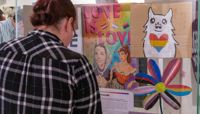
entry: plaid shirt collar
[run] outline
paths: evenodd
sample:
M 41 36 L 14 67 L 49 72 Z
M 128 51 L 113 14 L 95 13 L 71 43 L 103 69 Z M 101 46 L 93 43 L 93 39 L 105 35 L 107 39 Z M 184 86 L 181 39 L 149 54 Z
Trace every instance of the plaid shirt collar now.
M 36 35 L 40 36 L 51 39 L 52 40 L 59 43 L 64 46 L 63 42 L 55 35 L 47 31 L 42 30 L 38 30 L 36 29 L 34 30 L 28 34 L 28 36 L 32 35 Z

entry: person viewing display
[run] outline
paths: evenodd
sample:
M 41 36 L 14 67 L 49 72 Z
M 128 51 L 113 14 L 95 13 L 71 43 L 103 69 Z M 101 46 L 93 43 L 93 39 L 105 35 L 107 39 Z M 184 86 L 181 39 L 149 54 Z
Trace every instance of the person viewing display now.
M 4 14 L 2 10 L 0 8 L 0 21 L 6 20 L 5 19 L 5 18 L 3 14 Z
M 33 13 L 30 19 L 33 26 L 34 26 L 34 30 L 25 37 L 12 40 L 0 44 L 0 113 L 3 114 L 102 114 L 102 110 L 99 89 L 94 71 L 94 70 L 88 60 L 85 56 L 69 50 L 67 48 L 73 36 L 76 18 L 76 12 L 74 6 L 70 0 L 37 0 L 33 8 Z
M 13 11 L 9 12 L 11 14 L 9 14 L 7 19 L 4 18 L 1 22 L 0 20 L 0 43 L 8 41 L 14 39 L 16 34 L 15 28 L 16 26 L 15 19 L 16 17 L 14 11 L 12 12 Z M 1 10 L 0 12 L 1 14 Z

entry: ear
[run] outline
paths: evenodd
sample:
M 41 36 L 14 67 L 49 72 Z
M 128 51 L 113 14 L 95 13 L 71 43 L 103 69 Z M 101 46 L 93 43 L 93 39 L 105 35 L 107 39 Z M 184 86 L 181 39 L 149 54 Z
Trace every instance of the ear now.
M 64 22 L 65 26 L 65 30 L 68 31 L 72 31 L 73 29 L 73 24 L 72 26 L 73 20 L 73 18 L 71 16 L 69 19 Z
M 154 14 L 151 7 L 149 9 L 149 17 L 152 17 Z
M 166 18 L 171 19 L 172 17 L 172 10 L 171 8 L 165 16 Z

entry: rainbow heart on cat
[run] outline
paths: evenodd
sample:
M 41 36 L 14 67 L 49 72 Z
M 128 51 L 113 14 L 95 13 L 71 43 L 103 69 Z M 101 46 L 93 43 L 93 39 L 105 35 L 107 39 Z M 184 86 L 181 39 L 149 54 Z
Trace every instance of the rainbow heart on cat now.
M 167 34 L 163 34 L 159 37 L 155 34 L 151 33 L 149 36 L 151 46 L 153 47 L 159 52 L 163 49 L 168 42 L 168 35 Z

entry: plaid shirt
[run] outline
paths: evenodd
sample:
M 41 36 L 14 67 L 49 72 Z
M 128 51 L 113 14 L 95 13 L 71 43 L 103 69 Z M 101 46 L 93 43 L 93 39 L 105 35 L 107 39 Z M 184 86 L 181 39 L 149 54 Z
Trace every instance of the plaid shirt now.
M 30 33 L 27 37 L 23 38 L 18 38 L 2 44 L 0 46 L 0 114 L 102 114 L 101 108 L 100 95 L 95 75 L 92 67 L 89 63 L 85 56 L 76 53 L 71 51 L 64 47 L 61 41 L 54 35 L 50 33 L 43 31 L 39 30 L 35 30 Z

